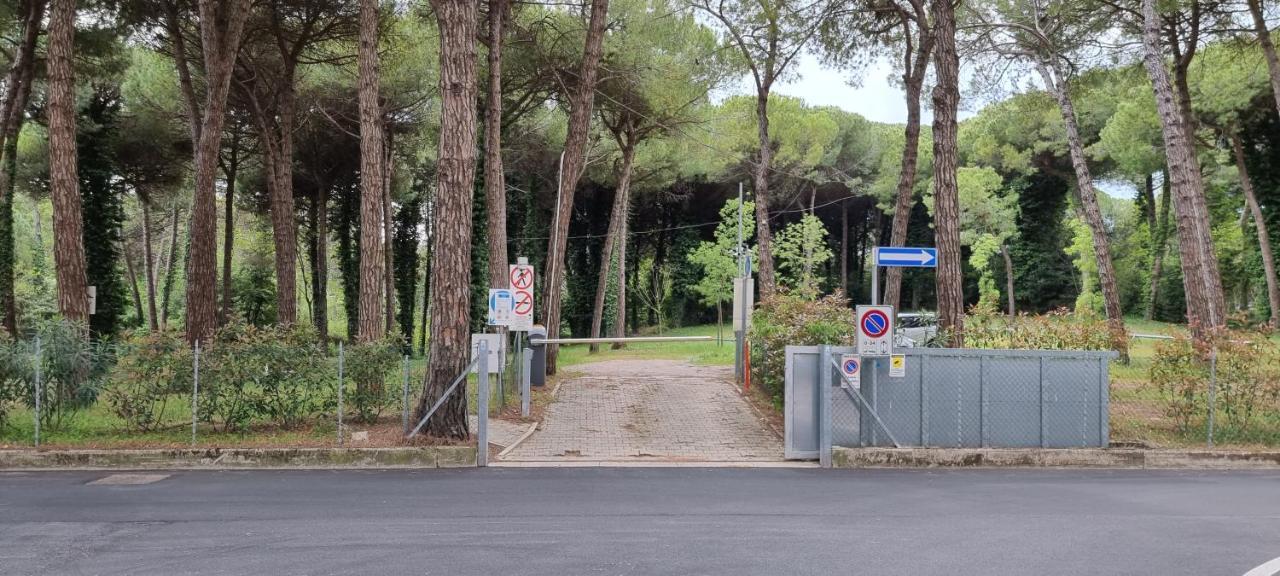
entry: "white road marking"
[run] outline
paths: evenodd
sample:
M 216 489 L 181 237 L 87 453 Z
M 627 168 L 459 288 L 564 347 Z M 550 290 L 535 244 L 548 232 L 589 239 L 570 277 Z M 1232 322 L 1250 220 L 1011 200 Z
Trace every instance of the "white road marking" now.
M 1276 574 L 1280 574 L 1280 556 L 1251 570 L 1243 576 L 1275 576 Z
M 142 485 L 154 483 L 170 477 L 170 474 L 151 474 L 129 473 L 114 474 L 103 477 L 88 483 L 90 485 Z

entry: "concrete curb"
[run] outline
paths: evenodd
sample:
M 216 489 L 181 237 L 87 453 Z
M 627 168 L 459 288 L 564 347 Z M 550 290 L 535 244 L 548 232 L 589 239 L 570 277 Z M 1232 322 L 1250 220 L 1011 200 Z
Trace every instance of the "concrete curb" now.
M 834 448 L 832 455 L 833 468 L 960 468 L 964 467 L 1071 468 L 1161 469 L 1280 470 L 1280 452 L 1244 452 L 1193 450 L 1093 449 L 953 449 L 931 448 Z
M 387 468 L 455 468 L 476 466 L 476 450 L 469 446 L 439 446 L 435 447 L 374 448 L 281 448 L 109 450 L 0 450 L 0 470 L 31 469 L 222 469 Z

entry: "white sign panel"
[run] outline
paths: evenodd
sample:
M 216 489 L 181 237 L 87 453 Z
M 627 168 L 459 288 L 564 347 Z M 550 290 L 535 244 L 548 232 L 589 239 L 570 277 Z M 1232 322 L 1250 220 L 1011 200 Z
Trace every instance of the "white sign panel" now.
M 507 327 L 514 331 L 528 331 L 533 324 L 533 317 L 534 299 L 533 295 L 535 275 L 534 268 L 530 265 L 524 262 L 510 266 L 510 281 L 512 296 L 512 304 L 511 317 Z
M 856 317 L 858 332 L 858 353 L 863 356 L 888 356 L 892 355 L 893 317 L 893 310 L 891 306 L 871 306 L 859 305 L 856 309 Z
M 745 313 L 745 330 L 750 330 L 751 324 L 751 318 L 754 306 L 754 279 L 734 278 L 734 294 L 732 315 L 733 321 L 733 332 L 744 330 L 743 316 Z
M 905 377 L 905 355 L 899 354 L 892 354 L 890 358 L 889 377 L 894 378 L 901 378 Z
M 860 356 L 851 354 L 846 354 L 841 356 L 839 362 L 840 370 L 843 376 L 840 387 L 860 389 L 860 370 L 862 362 Z
M 486 342 L 488 354 L 487 367 L 490 374 L 502 372 L 502 356 L 504 339 L 498 334 L 471 334 L 471 360 L 475 360 L 477 356 L 480 341 Z M 478 367 L 472 369 L 472 373 L 477 373 Z
M 488 317 L 487 324 L 493 326 L 509 326 L 511 322 L 514 305 L 514 298 L 511 290 L 505 289 L 490 289 L 488 303 Z

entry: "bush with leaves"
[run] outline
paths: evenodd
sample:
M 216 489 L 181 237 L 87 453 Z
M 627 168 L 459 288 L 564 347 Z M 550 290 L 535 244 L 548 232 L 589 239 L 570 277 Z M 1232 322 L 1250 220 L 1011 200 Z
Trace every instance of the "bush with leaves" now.
M 321 345 L 312 330 L 299 327 L 289 328 L 274 327 L 260 328 L 237 323 L 221 328 L 201 357 L 201 388 L 198 405 L 198 418 L 224 431 L 242 430 L 255 418 L 263 418 L 285 428 L 295 427 L 333 405 L 335 375 Z
M 9 412 L 22 403 L 24 399 L 32 396 L 33 390 L 27 378 L 33 371 L 32 363 L 33 359 L 27 347 L 16 341 L 0 330 L 0 429 L 7 425 Z
M 1212 375 L 1215 392 L 1215 411 L 1221 415 L 1228 432 L 1246 434 L 1257 422 L 1256 416 L 1263 408 L 1280 415 L 1280 345 L 1261 333 L 1243 331 L 1221 330 L 1200 341 L 1183 336 L 1158 344 L 1150 370 L 1150 383 L 1158 389 L 1164 401 L 1166 414 L 1174 419 L 1180 432 L 1189 433 L 1196 422 L 1208 418 L 1208 394 Z
M 855 346 L 856 322 L 848 300 L 843 294 L 830 295 L 816 299 L 787 293 L 780 293 L 760 303 L 753 315 L 749 336 L 752 360 L 752 378 L 755 385 L 763 387 L 770 395 L 775 405 L 780 407 L 783 403 L 785 370 L 785 347 L 789 345 L 815 345 L 826 344 L 844 346 Z
M 345 375 L 356 384 L 355 393 L 350 396 L 355 407 L 357 420 L 364 423 L 373 423 L 392 402 L 395 396 L 385 385 L 386 378 L 396 367 L 403 345 L 398 339 L 386 339 L 373 342 L 358 344 L 349 348 L 345 353 Z
M 192 350 L 179 333 L 167 331 L 138 333 L 126 335 L 117 351 L 117 361 L 103 395 L 113 413 L 124 421 L 129 429 L 136 431 L 152 431 L 163 427 L 165 410 L 170 401 L 180 402 L 191 392 L 193 369 Z
M 35 341 L 38 336 L 40 343 L 40 372 L 41 392 L 40 419 L 42 427 L 49 430 L 60 429 L 81 410 L 95 402 L 113 359 L 110 345 L 89 340 L 87 328 L 82 325 L 59 319 L 39 321 L 33 333 L 24 339 L 6 341 L 0 354 L 0 386 L 8 390 L 0 394 L 11 399 L 19 398 L 29 407 L 35 407 Z
M 968 348 L 985 349 L 1089 350 L 1115 350 L 1115 343 L 1105 320 L 1095 316 L 1076 314 L 1063 308 L 1043 315 L 1020 315 L 1012 317 L 1002 314 L 993 307 L 979 306 L 971 310 L 965 321 L 965 343 Z

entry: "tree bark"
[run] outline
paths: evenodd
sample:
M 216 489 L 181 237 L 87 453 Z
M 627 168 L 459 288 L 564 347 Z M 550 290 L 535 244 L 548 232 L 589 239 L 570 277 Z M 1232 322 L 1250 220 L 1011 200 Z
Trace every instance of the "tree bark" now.
M 285 78 L 281 81 L 283 86 L 279 99 L 274 137 L 265 138 L 263 144 L 269 149 L 268 164 L 274 185 L 269 187 L 271 196 L 270 211 L 274 249 L 274 264 L 276 279 L 277 325 L 290 326 L 297 322 L 297 242 L 294 209 L 293 178 L 293 137 L 296 100 L 292 66 L 286 66 Z M 267 119 L 262 122 L 265 131 L 271 131 L 274 123 Z
M 550 339 L 558 338 L 560 330 L 562 290 L 565 276 L 565 260 L 568 232 L 577 184 L 584 170 L 594 101 L 594 95 L 606 23 L 608 0 L 592 0 L 583 56 L 578 73 L 578 83 L 568 97 L 570 111 L 556 209 L 556 220 L 551 232 L 547 261 L 548 271 L 544 285 L 543 318 Z M 550 344 L 547 350 L 546 368 L 549 375 L 555 374 L 559 347 Z
M 635 150 L 634 140 L 631 135 L 625 135 L 621 138 L 622 160 L 618 177 L 618 182 L 612 207 L 609 226 L 602 252 L 599 277 L 594 301 L 590 338 L 600 338 L 608 285 L 616 276 L 612 274 L 615 246 L 620 242 L 624 242 L 625 238 L 621 236 L 622 222 L 628 218 L 628 195 Z M 591 344 L 589 348 L 590 353 L 598 352 L 598 344 Z
M 126 242 L 122 241 L 120 248 L 122 257 L 126 265 L 126 271 L 130 290 L 136 314 L 140 323 L 145 322 L 146 314 L 143 307 L 140 289 L 139 290 L 136 268 L 133 261 L 132 251 L 128 247 Z
M 963 282 L 960 243 L 958 190 L 957 185 L 957 114 L 959 94 L 959 62 L 955 44 L 956 22 L 952 0 L 932 0 L 936 52 L 934 63 L 937 82 L 933 92 L 934 116 L 933 129 L 934 147 L 935 243 L 938 250 L 937 291 L 939 328 L 947 337 L 951 347 L 963 347 L 964 311 Z
M 841 202 L 841 216 L 840 269 L 840 287 L 842 293 L 848 296 L 848 265 L 849 243 L 848 205 L 847 200 Z
M 45 11 L 45 0 L 27 0 L 20 3 L 24 13 L 22 28 L 22 37 L 16 48 L 10 67 L 4 79 L 5 92 L 0 104 L 0 134 L 6 141 L 10 138 L 17 138 L 28 101 L 35 68 L 35 57 L 41 26 Z M 10 192 L 6 181 L 4 186 L 0 186 L 0 199 L 4 199 Z
M 897 186 L 891 231 L 890 246 L 897 247 L 905 246 L 911 212 L 914 201 L 914 191 L 918 162 L 921 116 L 921 95 L 932 53 L 934 40 L 932 32 L 922 14 L 918 14 L 912 22 L 904 21 L 907 45 L 904 57 L 904 72 L 903 76 L 907 114 L 907 122 L 904 131 L 904 147 Z M 899 310 L 903 269 L 896 267 L 887 268 L 883 304 L 893 306 L 895 310 Z M 918 50 L 913 50 L 910 32 L 913 21 L 918 34 Z
M 1257 36 L 1267 62 L 1270 80 L 1277 109 L 1280 112 L 1280 59 L 1265 20 L 1262 8 L 1262 0 L 1247 0 Z
M 142 199 L 140 203 L 143 222 L 142 227 L 144 263 L 144 272 L 147 288 L 147 317 L 148 325 L 151 331 L 159 331 L 159 321 L 157 312 L 156 299 L 157 285 L 155 271 L 155 257 L 153 249 L 151 208 L 150 199 Z
M 489 243 L 488 258 L 490 287 L 497 289 L 508 288 L 509 268 L 507 250 L 506 194 L 501 146 L 502 102 L 502 52 L 505 36 L 504 30 L 507 8 L 507 0 L 488 0 L 489 12 L 488 90 L 485 117 L 485 178 L 486 210 Z
M 224 233 L 222 255 L 222 304 L 219 322 L 224 325 L 229 322 L 234 306 L 234 297 L 232 285 L 232 271 L 235 229 L 235 210 L 234 205 L 236 181 L 239 161 L 237 148 L 238 143 L 233 141 L 231 156 L 225 167 L 226 189 L 224 203 Z
M 1006 287 L 1008 307 L 1008 313 L 1010 317 L 1016 316 L 1016 303 L 1014 287 L 1014 275 L 1012 259 L 1007 245 L 1001 245 L 1001 252 L 1005 266 L 1006 278 Z
M 171 234 L 164 278 L 165 282 L 162 295 L 160 318 L 160 329 L 167 329 L 170 309 L 171 295 L 176 267 L 176 262 L 178 245 L 179 213 L 176 200 L 173 204 L 171 220 Z
M 194 114 L 200 109 L 192 94 L 187 94 L 188 106 L 193 118 L 200 118 L 199 129 L 193 119 L 193 143 L 195 147 L 195 186 L 191 213 L 189 266 L 186 291 L 187 340 L 192 343 L 207 339 L 217 325 L 216 283 L 217 279 L 216 244 L 217 221 L 216 206 L 216 188 L 217 166 L 225 117 L 227 95 L 245 21 L 249 12 L 249 0 L 199 0 L 200 24 L 205 67 L 206 89 L 202 114 Z M 180 69 L 186 66 L 185 60 L 179 60 Z
M 317 186 L 314 202 L 315 216 L 313 227 L 314 244 L 312 256 L 313 260 L 312 290 L 313 294 L 313 320 L 318 336 L 322 342 L 328 342 L 327 287 L 328 277 L 327 226 L 328 212 L 327 214 L 328 189 L 327 184 Z
M 1070 156 L 1075 175 L 1082 215 L 1091 232 L 1100 285 L 1103 293 L 1105 310 L 1113 344 L 1122 357 L 1127 358 L 1127 341 L 1115 271 L 1110 248 L 1110 239 L 1102 215 L 1079 131 L 1073 103 L 1069 93 L 1069 87 L 1057 60 L 1038 64 L 1038 69 L 1048 89 L 1052 92 L 1058 104 L 1065 128 Z
M 442 99 L 436 194 L 434 208 L 434 244 L 431 268 L 431 334 L 428 371 L 424 391 L 417 408 L 416 417 L 420 419 L 468 364 L 470 357 L 470 286 L 468 281 L 471 264 L 472 209 L 476 159 L 476 108 L 478 95 L 475 42 L 478 23 L 477 3 L 467 0 L 432 0 L 440 30 L 440 91 Z M 465 386 L 448 398 L 427 424 L 426 431 L 431 436 L 459 439 L 469 437 Z
M 757 270 L 761 300 L 769 299 L 776 291 L 775 269 L 772 253 L 772 233 L 769 218 L 769 202 L 770 196 L 768 176 L 772 165 L 773 151 L 769 136 L 768 100 L 770 95 L 771 79 L 767 79 L 757 91 L 756 109 L 758 146 L 758 156 L 753 175 L 756 216 L 757 254 Z
M 394 251 L 391 247 L 394 226 L 392 197 L 393 147 L 393 133 L 388 125 L 384 124 L 383 162 L 382 166 L 383 188 L 382 206 L 384 269 L 384 319 L 385 335 L 390 336 L 394 334 L 396 325 L 395 314 L 395 274 Z
M 385 298 L 390 297 L 385 292 L 385 254 L 386 250 L 383 221 L 383 148 L 384 140 L 381 108 L 379 100 L 377 39 L 378 0 L 360 0 L 359 60 L 358 64 L 359 90 L 361 169 L 361 204 L 359 304 L 357 337 L 360 342 L 371 342 L 383 337 L 385 333 Z
M 1280 288 L 1278 284 L 1277 272 L 1266 219 L 1255 194 L 1253 183 L 1246 166 L 1243 144 L 1238 133 L 1233 130 L 1230 135 L 1231 143 L 1248 210 L 1253 217 L 1264 267 L 1270 311 L 1270 321 L 1272 325 L 1280 325 Z
M 1162 127 L 1177 223 L 1189 320 L 1195 337 L 1200 338 L 1209 330 L 1225 324 L 1225 303 L 1199 165 L 1189 135 L 1185 112 L 1175 98 L 1160 43 L 1160 23 L 1154 0 L 1143 0 L 1144 31 L 1143 35 L 1144 63 L 1151 80 Z
M 50 9 L 48 47 L 48 98 L 50 186 L 52 199 L 55 245 L 54 250 L 57 284 L 58 310 L 65 319 L 87 326 L 89 318 L 85 253 L 83 243 L 83 225 L 77 172 L 75 88 L 73 70 L 73 42 L 76 14 L 75 0 L 52 0 Z
M 1159 220 L 1152 225 L 1152 264 L 1148 306 L 1145 315 L 1145 320 L 1152 320 L 1158 304 L 1159 288 L 1162 275 L 1168 235 L 1171 188 L 1170 178 L 1166 169 L 1163 175 L 1162 188 L 1159 210 Z M 1154 204 L 1152 210 L 1155 210 Z

